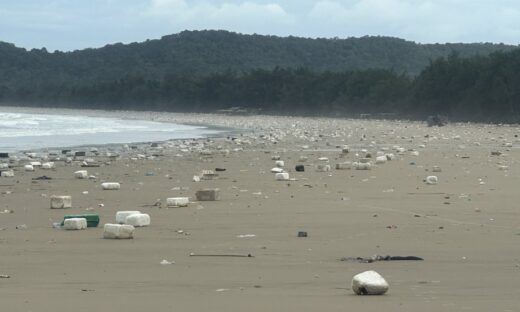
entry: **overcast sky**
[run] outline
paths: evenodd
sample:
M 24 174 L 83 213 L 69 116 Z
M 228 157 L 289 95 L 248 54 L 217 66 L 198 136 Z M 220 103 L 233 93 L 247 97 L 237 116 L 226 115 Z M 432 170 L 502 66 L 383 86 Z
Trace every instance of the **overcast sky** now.
M 308 37 L 338 37 L 342 38 L 375 35 L 393 36 L 424 43 L 447 42 L 501 42 L 516 45 L 520 44 L 520 0 L 298 0 L 54 0 L 0 0 L 0 41 L 10 42 L 25 48 L 38 48 L 45 47 L 49 50 L 71 50 L 103 46 L 110 43 L 122 42 L 126 43 L 156 38 L 185 30 L 222 29 L 249 34 L 253 33 L 285 36 L 290 35 Z

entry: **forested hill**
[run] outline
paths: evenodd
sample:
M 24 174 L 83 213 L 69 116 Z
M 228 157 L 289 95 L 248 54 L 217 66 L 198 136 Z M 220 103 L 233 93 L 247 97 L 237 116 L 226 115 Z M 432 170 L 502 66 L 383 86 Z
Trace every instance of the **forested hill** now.
M 82 84 L 89 82 L 108 82 L 131 76 L 136 76 L 154 80 L 162 79 L 168 76 L 205 75 L 231 70 L 239 72 L 255 69 L 294 68 L 302 67 L 317 72 L 374 69 L 391 69 L 399 73 L 416 75 L 429 64 L 430 60 L 446 56 L 455 51 L 462 57 L 474 55 L 486 55 L 498 50 L 507 51 L 516 47 L 499 44 L 482 43 L 474 44 L 420 44 L 396 38 L 384 37 L 369 37 L 342 39 L 316 39 L 254 35 L 245 35 L 224 31 L 185 31 L 178 34 L 166 36 L 158 40 L 150 40 L 140 43 L 106 45 L 102 48 L 50 53 L 44 49 L 35 49 L 28 51 L 0 41 L 0 85 L 11 87 L 17 86 L 21 83 L 31 84 L 51 81 L 56 84 L 76 82 Z

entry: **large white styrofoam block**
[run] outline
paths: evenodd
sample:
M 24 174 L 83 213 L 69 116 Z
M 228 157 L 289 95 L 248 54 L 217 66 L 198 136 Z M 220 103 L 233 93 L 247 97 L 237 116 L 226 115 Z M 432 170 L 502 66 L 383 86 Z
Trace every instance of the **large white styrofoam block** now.
M 1 177 L 14 177 L 14 171 L 10 170 L 6 170 L 8 171 L 2 171 L 0 174 Z
M 430 176 L 426 177 L 426 183 L 430 185 L 433 185 L 438 184 L 438 177 L 436 176 Z
M 358 295 L 382 295 L 388 291 L 389 285 L 387 281 L 378 273 L 374 271 L 365 271 L 365 272 L 355 275 L 352 280 L 352 288 L 354 292 Z
M 131 225 L 135 227 L 140 227 L 149 226 L 151 220 L 149 215 L 144 213 L 140 213 L 138 214 L 133 214 L 126 217 L 125 224 Z
M 217 188 L 213 189 L 206 189 L 198 190 L 196 193 L 196 199 L 199 201 L 215 201 L 220 200 L 220 190 Z
M 188 206 L 189 202 L 189 198 L 187 197 L 176 197 L 172 198 L 167 198 L 166 203 L 167 201 L 167 206 L 184 207 Z
M 120 188 L 120 183 L 114 182 L 105 182 L 101 184 L 103 190 L 119 190 Z
M 72 201 L 71 196 L 59 196 L 53 195 L 52 197 L 51 195 L 50 208 L 53 209 L 60 209 L 71 208 L 72 206 Z
M 34 166 L 32 165 L 24 165 L 24 170 L 27 171 L 34 171 Z
M 285 181 L 289 180 L 289 173 L 284 172 L 282 173 L 276 173 L 275 176 L 275 180 L 280 181 Z
M 316 168 L 317 171 L 320 172 L 327 172 L 331 171 L 331 166 L 327 164 L 318 164 Z
M 135 230 L 134 226 L 130 225 L 114 224 L 105 224 L 104 226 L 104 230 L 103 237 L 107 239 L 132 239 Z
M 138 211 L 117 211 L 116 214 L 116 223 L 120 224 L 124 224 L 126 222 L 126 218 L 131 215 L 135 214 L 139 214 L 142 212 Z
M 74 174 L 75 178 L 80 179 L 87 179 L 88 177 L 88 171 L 86 170 L 82 170 L 74 172 Z
M 67 230 L 79 230 L 86 229 L 87 227 L 87 222 L 86 218 L 70 218 L 64 220 L 64 224 L 63 228 Z

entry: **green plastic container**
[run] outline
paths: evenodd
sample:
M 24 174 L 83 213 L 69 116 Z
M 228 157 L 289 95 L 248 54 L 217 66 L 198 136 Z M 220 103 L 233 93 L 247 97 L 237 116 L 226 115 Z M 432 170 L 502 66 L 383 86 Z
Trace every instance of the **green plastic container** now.
M 75 218 L 85 218 L 87 221 L 87 227 L 97 227 L 100 221 L 100 218 L 98 214 L 77 214 L 75 215 L 66 215 L 64 216 L 64 220 L 66 219 Z M 63 226 L 64 225 L 64 221 L 62 221 L 61 225 Z

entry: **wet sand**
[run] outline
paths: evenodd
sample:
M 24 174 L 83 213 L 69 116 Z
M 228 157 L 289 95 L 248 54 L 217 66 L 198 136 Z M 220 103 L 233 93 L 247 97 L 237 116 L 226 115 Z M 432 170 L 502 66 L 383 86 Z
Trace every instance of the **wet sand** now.
M 116 112 L 87 112 L 91 114 L 223 126 L 244 129 L 242 137 L 163 142 L 158 149 L 143 144 L 133 149 L 110 147 L 121 155 L 117 160 L 108 160 L 102 147 L 97 155 L 86 153 L 102 164 L 97 168 L 80 168 L 81 161 L 55 161 L 56 169 L 26 172 L 22 166 L 32 160 L 21 157 L 12 163 L 15 177 L 0 179 L 0 222 L 0 273 L 11 278 L 0 278 L 1 306 L 7 311 L 260 311 L 517 311 L 520 292 L 520 238 L 518 138 L 519 127 L 472 124 L 454 124 L 440 128 L 429 128 L 420 123 L 404 122 L 253 116 L 234 116 Z M 140 210 L 151 215 L 151 226 L 137 229 L 132 240 L 103 240 L 103 223 L 114 223 L 117 210 Z M 385 296 L 355 296 L 349 286 L 354 274 L 372 269 L 383 275 L 391 285 Z M 101 226 L 81 231 L 67 231 L 51 227 L 66 214 L 99 212 Z M 362 148 L 372 153 L 374 162 L 377 151 L 396 154 L 394 160 L 372 166 L 372 170 L 334 170 L 335 163 L 358 160 L 365 156 Z M 367 257 L 375 255 L 420 256 L 425 261 L 398 261 L 363 263 L 339 261 L 343 257 Z M 194 195 L 197 189 L 219 187 L 222 200 L 211 202 L 197 202 Z M 270 170 L 275 166 L 274 155 L 279 155 L 293 181 L 276 181 Z M 50 195 L 72 195 L 73 208 L 61 210 L 49 208 Z M 202 169 L 226 168 L 216 180 L 192 182 Z M 166 197 L 189 196 L 192 203 L 186 208 L 166 208 Z M 190 257 L 190 254 L 250 254 L 255 257 Z M 327 157 L 332 168 L 331 172 L 316 172 L 320 157 Z M 99 185 L 105 181 L 122 183 L 119 191 L 103 191 Z M 72 173 L 85 169 L 96 179 L 77 180 Z M 430 175 L 438 175 L 438 185 L 427 185 L 423 180 Z M 297 238 L 298 231 L 308 231 L 308 238 Z M 305 172 L 295 172 L 294 166 L 305 165 Z M 52 180 L 31 180 L 42 175 L 50 176 Z M 349 145 L 350 153 L 342 154 L 342 145 Z M 432 166 L 439 166 L 443 172 L 432 173 Z M 160 264 L 161 260 L 175 261 L 169 265 Z M 26 225 L 27 229 L 15 229 L 19 225 Z

